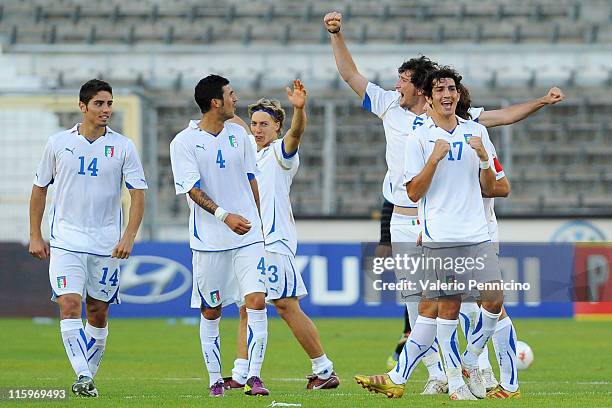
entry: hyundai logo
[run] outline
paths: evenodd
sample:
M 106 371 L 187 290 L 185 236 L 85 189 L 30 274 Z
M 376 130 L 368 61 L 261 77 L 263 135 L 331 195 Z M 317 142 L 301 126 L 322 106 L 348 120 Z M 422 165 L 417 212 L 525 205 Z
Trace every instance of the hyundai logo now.
M 154 256 L 133 256 L 128 259 L 121 269 L 121 300 L 129 303 L 146 304 L 159 303 L 171 300 L 177 298 L 191 288 L 192 284 L 191 272 L 183 265 L 173 260 L 166 258 Z M 133 294 L 125 293 L 132 289 Z

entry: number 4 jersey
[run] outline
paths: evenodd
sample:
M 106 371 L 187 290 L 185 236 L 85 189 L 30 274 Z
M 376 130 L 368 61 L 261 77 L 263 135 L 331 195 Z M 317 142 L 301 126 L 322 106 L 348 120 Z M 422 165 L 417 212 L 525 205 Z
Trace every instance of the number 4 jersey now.
M 255 177 L 256 169 L 255 151 L 248 139 L 245 131 L 241 126 L 226 122 L 220 133 L 215 135 L 200 129 L 197 121 L 191 121 L 188 127 L 176 135 L 170 145 L 170 154 L 176 194 L 185 194 L 190 208 L 190 245 L 193 250 L 204 251 L 221 251 L 235 249 L 258 242 L 263 242 L 263 237 L 260 217 L 255 202 L 249 179 Z M 245 235 L 238 235 L 225 224 L 193 202 L 187 193 L 194 187 L 200 188 L 219 206 L 231 213 L 240 215 L 250 221 L 251 229 Z
M 106 134 L 91 142 L 78 132 L 79 123 L 72 128 L 50 136 L 45 147 L 34 181 L 35 186 L 44 187 L 54 184 L 53 202 L 49 211 L 50 233 L 50 245 L 56 248 L 108 257 L 121 238 L 122 224 L 121 193 L 123 181 L 128 189 L 146 189 L 147 185 L 142 166 L 132 141 L 107 127 Z

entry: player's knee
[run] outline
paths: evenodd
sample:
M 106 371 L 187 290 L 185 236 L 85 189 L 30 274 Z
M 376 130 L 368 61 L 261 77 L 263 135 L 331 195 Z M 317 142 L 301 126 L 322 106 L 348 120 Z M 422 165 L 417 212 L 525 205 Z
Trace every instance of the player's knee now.
M 274 302 L 275 307 L 279 316 L 285 320 L 290 319 L 292 315 L 299 311 L 300 307 L 299 308 L 299 303 L 296 298 L 283 298 L 285 299 L 280 299 Z
M 220 307 L 210 308 L 202 307 L 201 309 L 201 313 L 203 317 L 207 320 L 213 320 L 217 319 L 222 316 L 221 315 L 221 307 L 219 306 Z
M 105 302 L 89 298 L 88 297 L 86 305 L 86 312 L 88 321 L 95 327 L 105 327 L 108 317 L 108 311 L 109 305 Z
M 63 295 L 57 298 L 57 302 L 60 307 L 60 319 L 75 319 L 81 317 L 81 297 L 77 295 L 68 294 L 70 295 Z
M 438 306 L 436 300 L 428 300 L 422 299 L 419 305 L 418 312 L 420 316 L 431 318 L 436 318 L 438 313 Z
M 503 302 L 503 291 L 488 291 L 481 295 L 482 301 L 482 307 L 486 310 L 492 313 L 496 314 L 502 312 Z
M 250 294 L 245 297 L 245 302 L 246 308 L 253 310 L 261 310 L 265 309 L 265 294 L 261 292 L 256 292 Z

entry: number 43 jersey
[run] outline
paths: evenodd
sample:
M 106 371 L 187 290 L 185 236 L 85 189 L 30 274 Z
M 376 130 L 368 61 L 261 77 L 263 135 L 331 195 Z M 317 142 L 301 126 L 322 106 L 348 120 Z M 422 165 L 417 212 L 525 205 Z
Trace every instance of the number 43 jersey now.
M 76 252 L 88 253 L 101 256 L 109 256 L 121 238 L 122 224 L 121 193 L 123 181 L 128 189 L 147 189 L 144 172 L 133 142 L 124 136 L 107 127 L 104 135 L 91 142 L 78 132 L 79 123 L 72 128 L 50 136 L 46 145 L 34 179 L 34 185 L 41 187 L 54 186 L 53 201 L 49 211 L 50 235 L 50 246 Z
M 193 250 L 204 251 L 218 251 L 231 250 L 263 241 L 261 222 L 249 180 L 255 177 L 256 169 L 255 151 L 248 140 L 245 130 L 239 125 L 226 122 L 221 132 L 215 135 L 200 129 L 197 121 L 190 121 L 189 126 L 175 136 L 170 145 L 170 154 L 176 194 L 185 194 L 190 208 L 189 230 L 190 234 L 190 245 Z M 238 235 L 225 224 L 191 200 L 188 193 L 194 187 L 199 188 L 218 205 L 230 213 L 241 215 L 251 223 L 251 229 L 245 235 Z

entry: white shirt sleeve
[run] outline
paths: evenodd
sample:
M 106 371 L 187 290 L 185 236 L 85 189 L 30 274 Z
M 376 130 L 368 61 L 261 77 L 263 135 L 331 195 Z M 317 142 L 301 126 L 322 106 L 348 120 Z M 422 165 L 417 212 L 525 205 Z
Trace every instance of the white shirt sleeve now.
M 285 152 L 284 145 L 284 140 L 280 139 L 274 143 L 273 147 L 275 156 L 278 163 L 284 170 L 290 170 L 298 164 L 298 151 L 299 149 L 294 152 L 290 155 Z
M 46 187 L 54 181 L 56 159 L 55 161 L 55 154 L 51 138 L 49 138 L 46 144 L 34 178 L 33 184 L 39 187 Z
M 143 190 L 148 188 L 144 173 L 144 171 L 134 144 L 131 140 L 127 141 L 124 162 L 122 170 L 127 189 L 139 189 Z
M 251 174 L 255 175 L 256 170 L 257 166 L 256 152 L 257 146 L 253 138 L 249 135 L 244 134 L 244 146 L 245 144 L 244 153 L 244 166 L 246 174 Z
M 396 91 L 388 91 L 373 83 L 368 82 L 362 105 L 363 109 L 372 113 L 373 113 L 382 119 L 393 102 L 399 99 L 400 94 Z
M 421 143 L 420 142 L 420 138 L 415 134 L 411 134 L 406 139 L 404 155 L 404 168 L 403 185 L 405 185 L 421 172 L 424 167 L 426 162 L 425 153 Z
M 486 110 L 482 107 L 470 107 L 468 111 L 470 115 L 472 120 L 478 123 L 479 121 L 479 119 L 480 115 Z
M 184 143 L 175 139 L 171 142 L 170 149 L 171 166 L 174 178 L 175 190 L 177 195 L 188 193 L 201 178 L 193 149 L 191 149 Z

